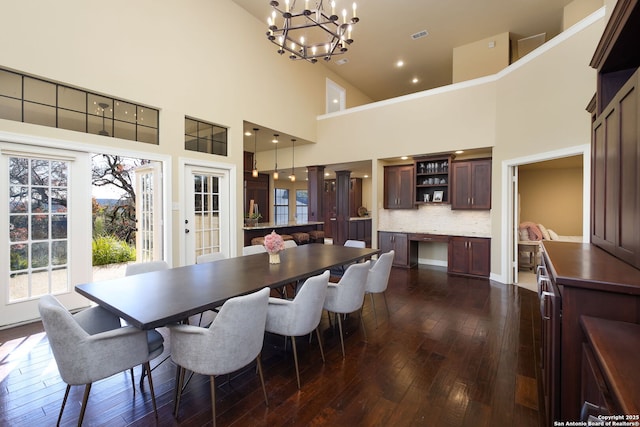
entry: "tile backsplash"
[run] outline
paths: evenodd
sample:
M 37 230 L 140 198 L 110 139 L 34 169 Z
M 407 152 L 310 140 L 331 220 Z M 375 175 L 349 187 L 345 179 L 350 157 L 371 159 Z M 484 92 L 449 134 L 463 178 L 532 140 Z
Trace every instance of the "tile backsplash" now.
M 378 209 L 378 231 L 410 232 L 477 237 L 491 237 L 490 210 L 452 210 L 449 204 L 430 204 L 418 206 L 418 209 Z

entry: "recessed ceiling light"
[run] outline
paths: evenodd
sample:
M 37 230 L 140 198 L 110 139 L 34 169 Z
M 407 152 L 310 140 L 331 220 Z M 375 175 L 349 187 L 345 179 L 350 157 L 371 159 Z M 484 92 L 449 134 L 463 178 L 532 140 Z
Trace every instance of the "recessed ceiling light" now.
M 251 132 L 247 131 L 243 134 L 246 136 L 251 136 L 252 135 Z
M 415 84 L 419 82 L 419 79 L 416 77 L 415 77 L 412 79 L 412 83 Z
M 364 177 L 365 178 L 369 178 L 369 175 L 365 174 Z
M 403 156 L 402 155 L 401 160 L 406 160 L 409 158 L 407 156 Z
M 462 150 L 458 150 L 454 152 L 456 153 L 454 154 L 461 154 L 465 152 Z
M 397 67 L 399 68 L 404 66 L 404 62 L 402 60 L 398 60 L 396 64 Z

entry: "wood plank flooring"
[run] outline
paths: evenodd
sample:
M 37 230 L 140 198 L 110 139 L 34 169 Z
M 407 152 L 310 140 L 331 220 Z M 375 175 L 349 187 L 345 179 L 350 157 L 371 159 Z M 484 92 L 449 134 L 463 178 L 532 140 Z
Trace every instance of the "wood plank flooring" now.
M 291 344 L 285 350 L 283 337 L 267 335 L 262 356 L 269 406 L 265 405 L 258 377 L 252 367 L 239 372 L 228 381 L 226 376 L 217 379 L 217 426 L 224 426 L 508 426 L 543 426 L 540 392 L 539 347 L 540 318 L 536 294 L 528 290 L 483 280 L 449 276 L 439 268 L 422 267 L 413 270 L 393 269 L 387 294 L 391 314 L 387 316 L 382 296 L 376 295 L 378 326 L 374 322 L 371 302 L 367 296 L 363 313 L 367 337 L 366 342 L 357 313 L 346 318 L 346 358 L 342 358 L 338 333 L 330 326 L 325 313 L 321 322 L 326 360 L 323 365 L 315 336 L 310 344 L 307 337 L 298 339 L 302 390 L 297 390 Z M 55 424 L 65 389 L 40 324 L 36 324 L 0 331 L 0 426 L 47 426 Z M 160 418 L 155 420 L 146 381 L 141 389 L 138 385 L 140 370 L 136 368 L 136 391 L 134 397 L 129 376 L 123 373 L 95 383 L 92 389 L 84 426 L 211 426 L 209 380 L 196 374 L 185 389 L 177 420 L 172 415 L 175 366 L 168 360 L 152 372 Z M 76 425 L 84 387 L 73 387 L 60 425 Z

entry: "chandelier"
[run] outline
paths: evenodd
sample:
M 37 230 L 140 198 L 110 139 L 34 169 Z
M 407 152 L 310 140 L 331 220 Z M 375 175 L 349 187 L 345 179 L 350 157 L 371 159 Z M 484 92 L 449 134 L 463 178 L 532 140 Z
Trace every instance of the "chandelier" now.
M 335 1 L 331 1 L 331 15 L 326 15 L 323 6 L 323 0 L 316 0 L 315 9 L 310 9 L 308 0 L 304 0 L 304 9 L 296 10 L 296 0 L 285 0 L 285 7 L 283 11 L 278 1 L 273 0 L 269 3 L 273 9 L 272 14 L 268 19 L 268 27 L 267 36 L 270 41 L 278 46 L 278 54 L 289 53 L 289 58 L 293 60 L 303 59 L 315 64 L 320 57 L 329 62 L 332 56 L 345 53 L 353 40 L 351 36 L 352 28 L 359 20 L 356 11 L 356 2 L 352 6 L 352 17 L 347 19 L 347 10 L 343 8 L 341 19 L 336 13 Z M 278 21 L 283 22 L 279 28 Z

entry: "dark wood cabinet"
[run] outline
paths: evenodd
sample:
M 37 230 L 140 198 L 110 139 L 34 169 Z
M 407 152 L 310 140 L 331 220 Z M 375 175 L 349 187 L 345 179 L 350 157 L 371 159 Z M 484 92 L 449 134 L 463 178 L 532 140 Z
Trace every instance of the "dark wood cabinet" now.
M 400 166 L 385 166 L 384 171 L 384 209 L 411 209 L 415 208 L 414 199 L 414 165 L 402 165 Z
M 559 408 L 553 419 L 559 421 L 578 420 L 583 402 L 581 395 L 582 362 L 581 355 L 583 345 L 587 340 L 581 324 L 581 317 L 588 316 L 623 322 L 640 323 L 640 271 L 596 246 L 589 244 L 545 241 L 543 255 L 544 262 L 554 288 L 560 290 L 562 311 L 561 316 L 561 341 L 555 369 L 559 386 Z
M 447 203 L 450 201 L 450 180 L 451 182 L 450 169 L 452 156 L 444 156 L 417 158 L 414 163 L 415 175 L 415 198 L 414 202 L 417 204 L 430 203 L 434 203 L 434 196 L 440 194 L 441 198 L 436 202 Z
M 364 241 L 367 247 L 371 247 L 372 227 L 372 223 L 371 219 L 351 219 L 349 223 L 348 239 Z
M 398 267 L 409 268 L 413 267 L 417 265 L 417 248 L 418 242 L 414 241 L 410 241 L 406 233 L 382 232 L 378 232 L 378 244 L 382 254 L 394 249 L 395 253 L 393 265 Z
M 591 61 L 591 66 L 598 70 L 597 89 L 592 115 L 591 234 L 592 243 L 640 269 L 640 172 L 640 127 L 638 123 L 640 111 L 640 71 L 640 51 L 637 47 L 637 42 L 640 38 L 640 6 L 638 0 L 618 0 Z
M 448 253 L 448 272 L 452 274 L 470 275 L 475 276 L 488 277 L 490 273 L 490 238 L 484 238 L 464 237 L 458 236 L 451 236 L 449 240 Z
M 491 159 L 479 159 L 466 161 L 452 162 L 451 167 L 451 177 L 452 181 L 451 190 L 451 209 L 470 209 L 487 210 L 491 208 Z
M 244 212 L 247 213 L 250 205 L 250 200 L 254 200 L 254 203 L 258 205 L 259 212 L 262 216 L 258 222 L 269 222 L 269 175 L 265 174 L 260 174 L 255 179 L 250 172 L 244 172 Z
M 593 123 L 592 144 L 592 179 L 591 234 L 592 242 L 616 256 L 640 268 L 640 193 L 638 189 L 640 185 L 639 159 L 640 153 L 640 127 L 638 121 L 640 98 L 640 72 L 637 71 L 622 87 Z

